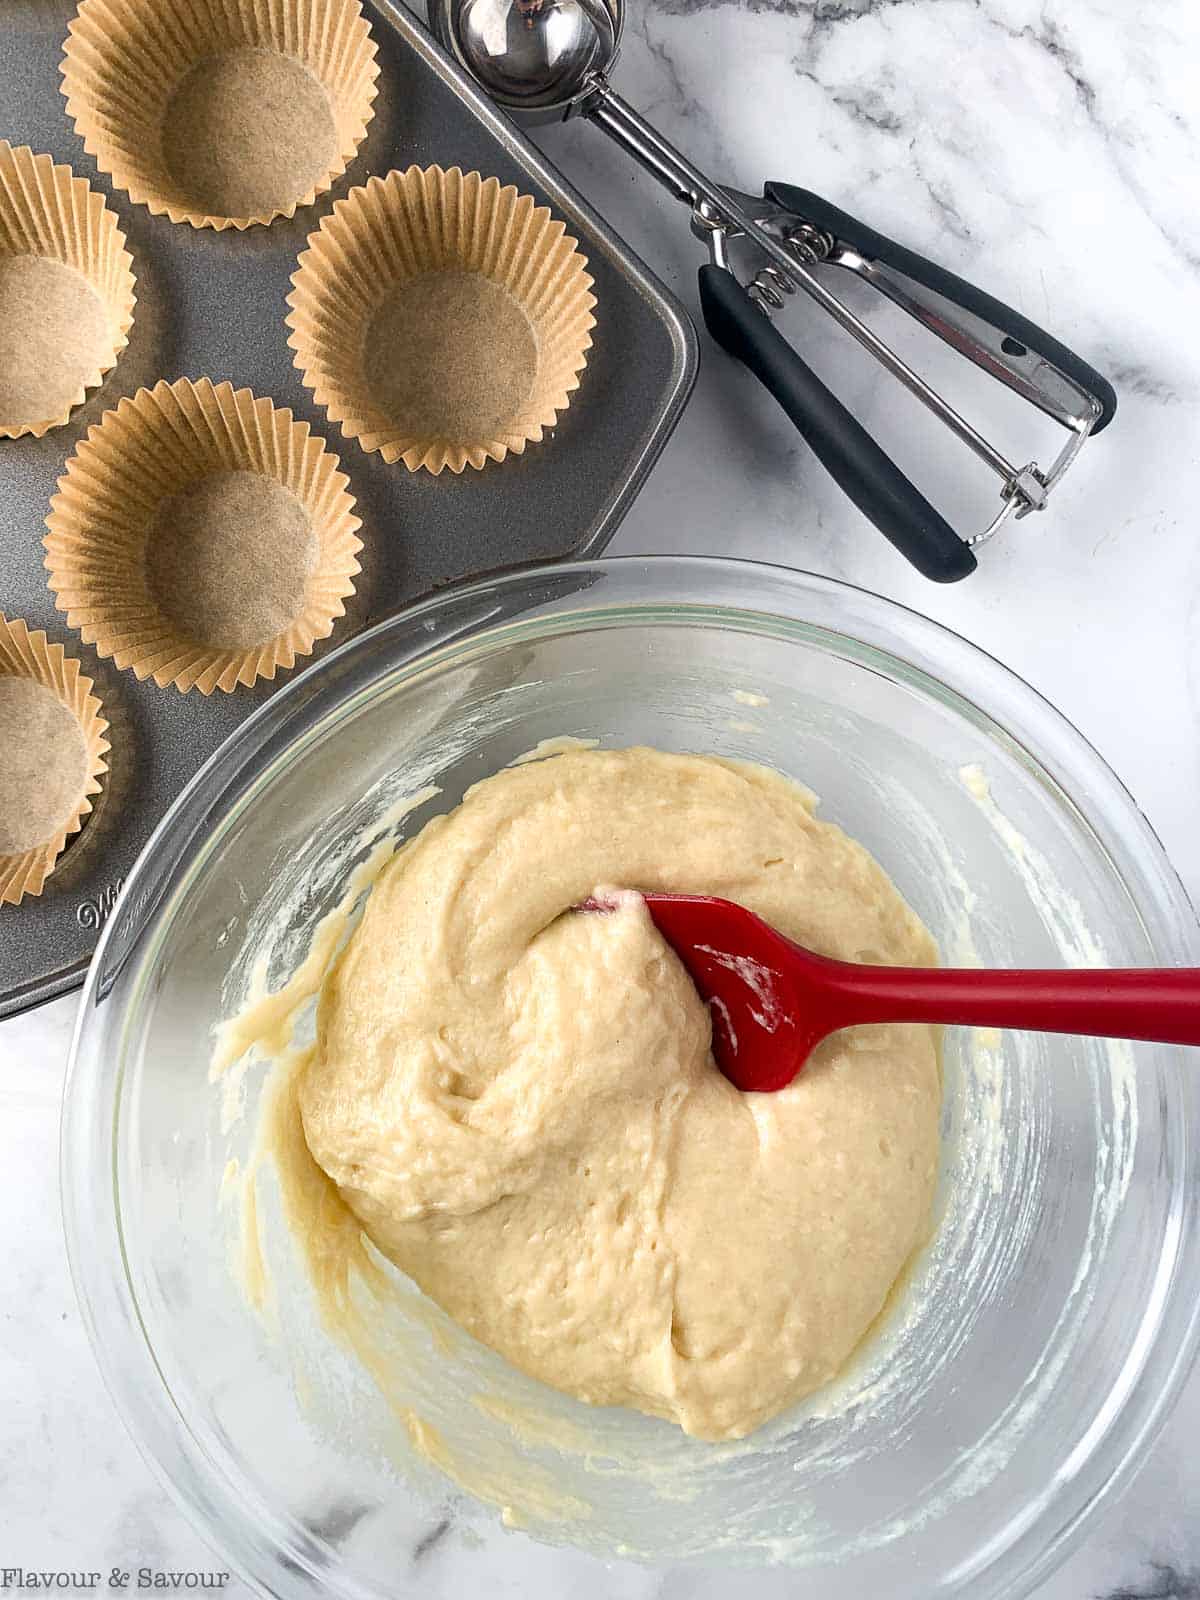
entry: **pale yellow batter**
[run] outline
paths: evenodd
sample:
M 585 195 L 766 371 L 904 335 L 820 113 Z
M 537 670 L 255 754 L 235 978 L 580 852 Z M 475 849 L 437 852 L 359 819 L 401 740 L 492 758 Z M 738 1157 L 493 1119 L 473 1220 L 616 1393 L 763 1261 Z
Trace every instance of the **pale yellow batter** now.
M 603 917 L 569 910 L 599 886 L 715 893 L 741 902 L 818 952 L 861 961 L 931 965 L 937 957 L 929 935 L 871 856 L 834 826 L 815 820 L 805 791 L 759 767 L 641 750 L 569 752 L 506 770 L 476 787 L 455 811 L 430 823 L 383 872 L 360 924 L 321 992 L 317 1045 L 297 1084 L 307 1145 L 376 1244 L 469 1331 L 531 1375 L 594 1404 L 636 1406 L 708 1440 L 742 1436 L 834 1375 L 867 1332 L 929 1224 L 938 1155 L 940 1076 L 936 1036 L 923 1026 L 861 1028 L 828 1039 L 793 1086 L 775 1095 L 741 1095 L 713 1064 L 706 1009 L 639 901 Z

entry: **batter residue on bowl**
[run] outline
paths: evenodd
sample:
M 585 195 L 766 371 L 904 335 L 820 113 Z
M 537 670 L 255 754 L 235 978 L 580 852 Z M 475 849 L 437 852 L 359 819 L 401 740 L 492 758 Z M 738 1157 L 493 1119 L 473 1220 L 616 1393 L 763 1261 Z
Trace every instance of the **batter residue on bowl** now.
M 571 751 L 507 769 L 475 787 L 456 810 L 429 823 L 382 871 L 361 921 L 322 984 L 315 1045 L 298 1074 L 295 1095 L 308 1147 L 372 1242 L 461 1324 L 525 1372 L 589 1403 L 637 1407 L 704 1439 L 740 1438 L 835 1375 L 873 1324 L 901 1270 L 928 1234 L 937 1167 L 941 1089 L 937 1036 L 924 1026 L 851 1030 L 827 1040 L 791 1087 L 773 1095 L 741 1095 L 714 1066 L 707 1010 L 637 899 L 605 918 L 570 910 L 600 886 L 715 893 L 742 903 L 814 950 L 850 960 L 931 965 L 937 958 L 931 937 L 872 858 L 835 826 L 815 820 L 808 793 L 773 772 L 741 763 L 635 749 Z

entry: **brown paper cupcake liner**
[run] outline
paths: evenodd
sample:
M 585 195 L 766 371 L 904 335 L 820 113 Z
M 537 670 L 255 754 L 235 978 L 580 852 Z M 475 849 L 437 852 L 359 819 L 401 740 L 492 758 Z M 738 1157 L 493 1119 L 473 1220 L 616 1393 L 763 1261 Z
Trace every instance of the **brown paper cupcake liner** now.
M 96 191 L 64 165 L 55 165 L 50 157 L 0 140 L 0 438 L 39 437 L 68 420 L 72 410 L 85 400 L 87 390 L 100 384 L 128 343 L 135 303 L 133 264 L 116 217 Z
M 117 187 L 154 213 L 199 227 L 243 229 L 291 215 L 329 190 L 354 158 L 373 114 L 379 68 L 373 39 L 357 0 L 83 0 L 68 32 L 62 71 L 67 110 L 86 148 Z
M 126 398 L 91 430 L 67 465 L 47 521 L 45 563 L 58 608 L 101 656 L 161 686 L 226 692 L 289 668 L 333 629 L 359 570 L 360 522 L 337 457 L 289 411 L 228 384 L 182 379 Z
M 289 342 L 304 383 L 349 439 L 413 470 L 477 469 L 542 439 L 568 405 L 587 361 L 595 302 L 584 256 L 560 222 L 530 197 L 479 173 L 415 167 L 370 180 L 337 203 L 301 254 L 288 301 Z
M 42 631 L 31 632 L 24 621 L 0 616 L 0 904 L 18 904 L 25 895 L 39 895 L 70 835 L 77 833 L 92 808 L 92 797 L 100 792 L 109 729 L 91 679 L 82 673 L 79 661 L 69 656 Z M 41 686 L 68 715 L 46 717 L 47 706 L 36 699 L 14 705 L 8 692 L 14 684 Z M 62 748 L 56 748 L 59 723 L 67 738 Z

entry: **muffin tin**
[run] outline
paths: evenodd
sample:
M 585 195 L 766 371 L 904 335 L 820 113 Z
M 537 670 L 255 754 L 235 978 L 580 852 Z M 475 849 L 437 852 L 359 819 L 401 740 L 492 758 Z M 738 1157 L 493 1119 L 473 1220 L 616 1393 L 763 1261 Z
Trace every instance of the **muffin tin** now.
M 72 130 L 58 86 L 62 49 L 76 0 L 9 0 L 0 37 L 0 137 L 68 163 L 105 195 L 126 233 L 137 279 L 137 307 L 128 347 L 100 389 L 62 426 L 39 438 L 0 440 L 0 607 L 62 644 L 93 679 L 111 726 L 110 770 L 93 814 L 69 843 L 41 897 L 0 910 L 0 1017 L 37 1004 L 78 985 L 130 866 L 166 809 L 201 763 L 286 677 L 221 695 L 179 694 L 118 670 L 70 630 L 47 585 L 41 538 L 58 479 L 89 427 L 137 389 L 184 376 L 247 387 L 309 423 L 339 456 L 363 523 L 361 563 L 346 615 L 312 653 L 316 660 L 371 621 L 448 582 L 509 565 L 597 554 L 610 539 L 678 419 L 696 373 L 696 337 L 684 310 L 551 167 L 446 58 L 411 13 L 387 0 L 365 2 L 382 67 L 375 113 L 357 158 L 327 196 L 290 218 L 242 233 L 182 228 L 115 193 Z M 546 440 L 482 472 L 412 474 L 343 438 L 304 386 L 287 343 L 286 300 L 304 243 L 350 186 L 416 163 L 480 170 L 548 205 L 579 241 L 595 286 L 597 322 L 583 383 Z

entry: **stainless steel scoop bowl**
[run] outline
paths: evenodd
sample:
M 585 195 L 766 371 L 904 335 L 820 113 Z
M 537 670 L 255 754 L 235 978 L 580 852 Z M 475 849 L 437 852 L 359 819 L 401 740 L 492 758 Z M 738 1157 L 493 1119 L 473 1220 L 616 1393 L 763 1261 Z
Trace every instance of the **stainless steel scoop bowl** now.
M 623 7 L 611 11 L 603 0 L 563 0 L 559 3 L 533 5 L 505 0 L 466 0 L 458 7 L 450 0 L 437 0 L 430 13 L 440 40 L 455 52 L 489 94 L 500 103 L 523 112 L 546 111 L 546 120 L 559 120 L 587 90 L 591 74 L 607 72 L 619 50 Z
M 758 376 L 850 499 L 919 570 L 937 582 L 957 581 L 976 568 L 975 550 L 1009 518 L 1039 510 L 1090 434 L 1101 431 L 1115 411 L 1116 396 L 1106 380 L 1058 340 L 991 296 L 806 190 L 769 181 L 759 197 L 715 184 L 614 91 L 606 76 L 619 51 L 625 0 L 430 0 L 430 23 L 439 41 L 502 107 L 525 120 L 547 122 L 583 113 L 599 125 L 691 211 L 693 232 L 707 244 L 711 261 L 700 270 L 700 302 L 713 338 Z M 769 320 L 798 289 L 819 304 L 1001 479 L 1001 505 L 982 532 L 962 538 L 833 395 Z M 827 287 L 813 269 L 826 263 L 853 271 L 954 349 L 1066 429 L 1068 438 L 1049 468 L 1011 462 Z M 742 276 L 735 274 L 734 252 L 742 254 Z

